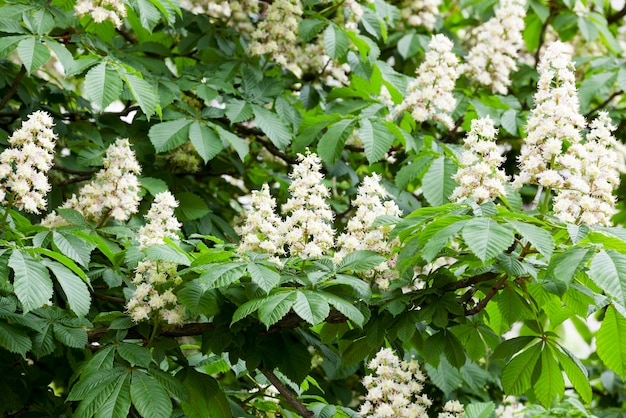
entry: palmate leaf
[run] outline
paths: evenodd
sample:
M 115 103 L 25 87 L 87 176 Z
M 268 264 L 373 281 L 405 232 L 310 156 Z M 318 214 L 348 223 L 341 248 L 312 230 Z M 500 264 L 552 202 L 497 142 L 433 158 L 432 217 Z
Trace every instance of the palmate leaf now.
M 134 74 L 123 72 L 121 75 L 132 95 L 148 119 L 157 111 L 159 104 L 159 98 L 158 94 L 153 86 L 145 80 Z
M 290 290 L 292 291 L 278 293 L 264 299 L 263 303 L 259 306 L 258 310 L 259 320 L 268 328 L 284 317 L 289 311 L 294 304 L 297 298 L 296 291 Z
M 50 57 L 50 53 L 47 47 L 42 44 L 38 37 L 32 36 L 34 37 L 28 37 L 20 41 L 17 46 L 17 52 L 29 75 L 48 61 Z
M 207 417 L 220 418 L 229 418 L 233 416 L 228 400 L 223 392 L 220 388 L 218 383 L 213 377 L 198 372 L 191 367 L 186 373 L 186 377 L 184 383 L 189 391 L 189 396 L 188 400 L 182 402 L 182 409 L 186 416 L 190 418 L 203 418 Z
M 349 119 L 344 119 L 329 127 L 325 134 L 320 138 L 317 149 L 318 154 L 324 162 L 333 165 L 341 155 L 345 143 L 348 137 L 352 132 L 356 121 Z
M 65 255 L 71 259 L 77 262 L 85 268 L 89 265 L 91 251 L 95 247 L 82 239 L 72 234 L 54 231 L 53 234 L 53 242 L 59 250 L 59 252 Z
M 354 305 L 354 304 L 338 296 L 328 292 L 316 292 L 321 296 L 331 305 L 338 311 L 344 315 L 358 326 L 360 327 L 364 326 L 365 318 L 363 315 Z
M 119 99 L 122 90 L 123 84 L 122 80 L 118 72 L 108 67 L 107 62 L 103 62 L 88 71 L 85 77 L 84 87 L 86 97 L 102 110 L 115 100 Z
M 549 259 L 551 256 L 555 246 L 554 238 L 550 232 L 537 226 L 527 223 L 515 221 L 507 221 L 512 225 L 513 225 L 518 232 L 526 239 L 544 256 Z
M 72 309 L 77 316 L 86 316 L 89 311 L 91 303 L 91 296 L 87 287 L 87 286 L 83 280 L 62 264 L 51 260 L 43 260 L 43 264 L 53 272 L 62 288 L 66 296 L 71 309 Z
M 297 297 L 293 307 L 294 312 L 304 320 L 313 326 L 314 326 L 324 321 L 328 316 L 330 312 L 330 308 L 328 302 L 316 293 L 308 291 L 303 291 L 301 292 L 297 292 Z
M 65 326 L 60 323 L 53 323 L 53 332 L 56 339 L 61 342 L 65 345 L 69 347 L 76 348 L 84 348 L 88 342 L 88 338 L 86 329 L 82 328 L 77 328 L 69 327 Z
M 389 150 L 394 141 L 395 138 L 386 126 L 376 121 L 372 122 L 368 119 L 362 119 L 359 126 L 359 136 L 363 143 L 366 157 L 369 163 L 372 164 L 380 160 Z
M 216 132 L 212 129 L 204 125 L 194 121 L 189 130 L 189 138 L 193 146 L 205 163 L 214 158 L 223 148 L 222 142 Z
M 505 250 L 513 243 L 514 239 L 513 231 L 508 227 L 498 224 L 494 219 L 483 217 L 479 217 L 468 221 L 462 231 L 463 238 L 470 249 L 481 261 L 486 262 Z
M 474 402 L 465 406 L 465 418 L 490 418 L 495 410 L 495 406 L 493 402 Z
M 193 122 L 186 119 L 169 121 L 153 125 L 149 130 L 148 135 L 157 153 L 165 152 L 183 144 L 188 140 L 189 132 L 189 125 Z
M 247 266 L 247 270 L 251 277 L 253 282 L 257 284 L 266 294 L 280 283 L 280 274 L 274 270 L 271 269 L 265 266 L 253 263 L 249 263 Z
M 131 401 L 143 418 L 170 418 L 173 409 L 171 401 L 165 389 L 160 385 L 156 379 L 139 368 L 132 371 L 132 378 L 130 388 Z
M 626 255 L 620 253 L 615 251 L 608 251 L 602 250 L 595 254 L 591 263 L 588 274 L 593 281 L 603 290 L 609 295 L 617 300 L 621 305 L 626 305 Z
M 338 272 L 354 271 L 357 272 L 370 270 L 377 266 L 387 259 L 374 251 L 364 250 L 360 250 L 348 254 L 342 259 L 337 268 Z
M 2 347 L 13 353 L 18 353 L 25 357 L 27 352 L 31 350 L 32 345 L 31 340 L 23 331 L 8 324 L 3 321 L 0 321 L 0 347 Z
M 27 253 L 15 249 L 10 256 L 8 264 L 13 270 L 15 274 L 13 286 L 16 294 L 22 304 L 24 313 L 40 307 L 49 301 L 53 293 L 53 288 L 51 279 L 47 270 L 42 264 Z
M 116 382 L 107 400 L 101 405 L 94 418 L 126 418 L 128 415 L 131 403 L 130 388 L 130 373 L 121 376 Z
M 425 198 L 431 206 L 440 206 L 448 202 L 448 198 L 456 186 L 456 182 L 452 179 L 452 175 L 457 171 L 456 165 L 452 161 L 445 157 L 441 156 L 433 161 L 424 175 L 422 179 L 422 187 Z
M 292 137 L 292 133 L 289 128 L 279 117 L 279 116 L 266 109 L 259 106 L 253 106 L 253 112 L 255 117 L 254 121 L 276 147 L 282 150 L 291 143 Z
M 607 309 L 603 320 L 601 326 L 596 335 L 597 354 L 606 366 L 622 377 L 626 377 L 626 319 L 617 310 L 613 305 L 609 305 Z
M 150 351 L 147 349 L 131 343 L 120 342 L 117 348 L 117 351 L 121 358 L 122 358 L 130 363 L 132 367 L 137 366 L 137 365 L 146 368 L 149 366 L 152 357 Z
M 559 348 L 554 348 L 553 351 L 560 364 L 560 365 L 575 389 L 579 394 L 584 402 L 587 403 L 591 402 L 592 396 L 592 392 L 588 377 L 587 369 L 582 364 L 578 358 L 562 346 L 557 347 Z
M 540 357 L 542 343 L 537 343 L 515 357 L 504 367 L 502 374 L 502 383 L 505 393 L 509 395 L 520 395 L 530 389 L 532 384 L 531 379 L 536 365 Z
M 549 407 L 557 396 L 561 396 L 564 391 L 564 379 L 558 364 L 553 355 L 549 345 L 545 345 L 540 358 L 541 367 L 539 375 L 533 386 L 534 393 L 536 397 L 543 406 Z
M 93 416 L 100 417 L 110 417 L 106 413 L 118 404 L 118 397 L 122 396 L 117 412 L 121 413 L 124 408 L 124 399 L 128 397 L 128 383 L 130 379 L 130 371 L 123 369 L 118 368 L 106 371 L 110 372 L 100 384 L 96 386 L 85 395 L 75 412 L 76 418 L 88 418 Z M 103 408 L 106 408 L 101 412 L 99 411 Z M 125 389 L 125 393 L 121 392 Z
M 347 35 L 335 24 L 331 23 L 324 32 L 324 43 L 326 51 L 329 56 L 334 59 L 339 59 L 344 56 L 347 52 L 349 44 L 349 39 Z

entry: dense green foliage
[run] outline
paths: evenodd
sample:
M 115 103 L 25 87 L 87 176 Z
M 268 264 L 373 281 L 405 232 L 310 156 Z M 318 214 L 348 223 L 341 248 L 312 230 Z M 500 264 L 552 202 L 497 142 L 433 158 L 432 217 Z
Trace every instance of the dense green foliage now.
M 626 400 L 626 216 L 621 187 L 612 227 L 567 223 L 554 216 L 550 191 L 530 184 L 480 204 L 470 200 L 450 202 L 466 136 L 474 119 L 491 117 L 506 155 L 505 171 L 513 177 L 537 90 L 539 56 L 556 39 L 573 44 L 580 112 L 590 121 L 604 109 L 616 127 L 615 138 L 625 137 L 626 62 L 621 41 L 624 9 L 616 9 L 607 1 L 528 1 L 521 49 L 507 94 L 495 93 L 462 73 L 454 85 L 453 127 L 429 119 L 418 123 L 409 112 L 395 113 L 425 57 L 432 34 L 444 34 L 455 43 L 452 51 L 463 61 L 472 47 L 471 30 L 493 17 L 498 1 L 444 0 L 432 26 L 409 26 L 399 1 L 363 2 L 361 19 L 353 20 L 352 2 L 304 0 L 296 32 L 278 25 L 295 37 L 281 66 L 274 55 L 253 53 L 255 33 L 273 2 L 240 2 L 243 12 L 227 14 L 218 11 L 226 3 L 198 2 L 193 13 L 174 0 L 127 0 L 122 25 L 76 15 L 76 0 L 2 0 L 0 6 L 0 151 L 11 147 L 8 140 L 36 110 L 51 114 L 57 139 L 45 212 L 23 211 L 10 192 L 0 207 L 0 414 L 8 416 L 145 417 L 300 416 L 312 412 L 316 417 L 355 416 L 366 392 L 360 380 L 368 373 L 367 362 L 383 347 L 392 347 L 400 357 L 417 359 L 428 378 L 423 391 L 434 401 L 430 414 L 438 414 L 447 400 L 461 401 L 467 418 L 492 417 L 506 394 L 516 396 L 532 416 L 622 416 Z M 237 227 L 254 191 L 266 184 L 280 207 L 292 196 L 289 176 L 300 157 L 312 152 L 320 156 L 337 237 L 355 216 L 357 187 L 375 172 L 404 216 L 378 216 L 374 225 L 392 232 L 390 252 L 361 251 L 307 258 L 287 251 L 278 266 L 267 254 L 241 253 Z M 62 204 L 100 171 L 108 146 L 127 137 L 141 167 L 138 211 L 127 221 L 116 221 L 110 209 L 95 219 Z M 140 263 L 175 266 L 171 289 L 185 313 L 184 324 L 171 325 L 156 315 L 135 323 L 127 307 L 139 282 L 133 281 Z M 144 247 L 137 238 L 155 196 L 168 189 L 180 204 L 174 213 L 183 226 L 179 238 Z M 392 258 L 398 269 L 388 286 L 380 286 L 367 272 Z M 64 225 L 51 229 L 40 222 L 54 210 Z M 587 354 L 576 345 L 593 345 Z M 310 63 L 325 54 L 320 67 Z

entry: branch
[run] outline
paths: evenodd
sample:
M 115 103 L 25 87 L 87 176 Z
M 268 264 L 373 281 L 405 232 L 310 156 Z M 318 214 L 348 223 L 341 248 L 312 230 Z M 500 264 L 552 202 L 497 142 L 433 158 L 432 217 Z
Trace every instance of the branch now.
M 506 280 L 507 280 L 508 276 L 506 273 L 498 282 L 494 287 L 492 287 L 486 297 L 479 301 L 477 305 L 473 308 L 469 310 L 466 310 L 465 315 L 468 316 L 474 315 L 478 313 L 484 309 L 489 301 L 491 300 L 503 285 Z
M 82 175 L 84 176 L 79 176 L 75 177 L 56 183 L 55 182 L 55 186 L 65 186 L 71 184 L 89 180 L 92 178 L 92 175 Z
M 0 102 L 0 109 L 4 108 L 9 101 L 17 91 L 19 87 L 21 80 L 26 73 L 26 68 L 22 65 L 19 72 L 17 73 L 9 90 Z
M 607 23 L 610 24 L 614 23 L 626 16 L 626 4 L 622 9 L 615 13 L 607 17 Z
M 585 118 L 588 118 L 595 113 L 600 110 L 607 106 L 613 99 L 619 95 L 625 93 L 621 90 L 618 90 L 609 96 L 608 98 L 595 108 L 591 110 L 585 114 Z
M 539 37 L 539 43 L 536 52 L 534 56 L 535 60 L 535 67 L 538 65 L 540 57 L 541 49 L 543 45 L 545 38 L 545 34 L 548 27 L 552 19 L 553 14 L 551 9 L 550 14 L 542 26 Z
M 256 139 L 273 155 L 292 165 L 297 163 L 297 159 L 288 155 L 284 153 L 274 146 L 274 144 L 267 140 L 262 137 L 263 133 L 258 133 Z
M 279 392 L 296 411 L 300 416 L 306 418 L 310 418 L 314 417 L 314 413 L 306 408 L 297 398 L 280 380 L 273 372 L 262 367 L 259 369 L 276 388 Z

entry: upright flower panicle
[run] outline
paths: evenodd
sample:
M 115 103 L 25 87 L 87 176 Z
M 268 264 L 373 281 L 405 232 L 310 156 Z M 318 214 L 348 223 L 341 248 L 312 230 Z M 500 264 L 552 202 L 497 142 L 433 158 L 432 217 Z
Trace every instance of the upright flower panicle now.
M 401 14 L 402 19 L 406 21 L 409 26 L 414 27 L 424 27 L 430 31 L 434 29 L 437 17 L 439 14 L 439 8 L 442 2 L 441 0 L 406 0 L 402 3 Z
M 426 378 L 419 368 L 419 364 L 413 360 L 409 362 L 401 361 L 389 348 L 382 348 L 368 364 L 368 368 L 374 373 L 364 377 L 362 382 L 367 390 L 364 403 L 361 407 L 359 412 L 363 417 L 384 418 L 399 417 L 428 418 L 428 410 L 432 403 L 428 396 L 421 393 L 423 389 Z M 444 411 L 438 414 L 438 418 L 459 418 L 464 416 L 464 407 L 457 401 L 449 401 L 444 406 Z
M 133 213 L 137 213 L 139 204 L 141 199 L 138 194 L 140 186 L 137 176 L 142 170 L 131 148 L 128 139 L 119 139 L 108 147 L 103 163 L 104 168 L 97 173 L 94 179 L 80 189 L 78 196 L 74 195 L 60 207 L 69 208 L 79 211 L 87 220 L 99 222 L 110 216 L 121 222 L 127 221 Z M 53 212 L 41 223 L 46 226 L 55 227 L 64 224 L 64 220 Z
M 172 289 L 182 281 L 177 275 L 177 263 L 158 260 L 144 260 L 139 263 L 135 270 L 135 275 L 133 282 L 136 286 L 126 306 L 127 311 L 135 323 L 152 318 L 174 325 L 182 325 L 184 318 L 184 308 L 178 304 L 177 298 Z M 147 223 L 139 229 L 137 238 L 142 249 L 155 245 L 165 244 L 165 238 L 177 240 L 181 225 L 174 215 L 174 211 L 178 204 L 171 192 L 167 191 L 157 194 L 146 217 Z
M 4 205 L 11 204 L 18 209 L 33 213 L 38 213 L 46 208 L 47 203 L 45 197 L 51 188 L 46 174 L 53 164 L 55 142 L 57 137 L 51 128 L 54 126 L 52 117 L 48 113 L 41 111 L 36 111 L 29 116 L 27 121 L 23 122 L 22 127 L 14 132 L 7 140 L 11 146 L 0 153 L 0 202 Z
M 122 26 L 123 20 L 126 16 L 126 4 L 121 0 L 79 0 L 74 7 L 75 14 L 81 17 L 89 14 L 95 23 L 101 23 L 108 20 L 118 29 Z
M 308 153 L 306 155 L 298 154 L 299 162 L 290 175 L 292 182 L 289 187 L 290 197 L 282 208 L 283 213 L 287 215 L 285 221 L 280 225 L 279 234 L 283 236 L 291 257 L 299 256 L 303 258 L 318 258 L 329 253 L 334 246 L 334 232 L 331 225 L 334 216 L 330 207 L 326 200 L 330 195 L 330 191 L 322 182 L 324 177 L 321 171 L 321 160 L 316 154 Z
M 620 178 L 620 171 L 624 170 L 624 156 L 623 147 L 613 136 L 611 132 L 616 129 L 606 112 L 600 112 L 599 116 L 591 123 L 589 132 L 584 143 L 580 143 L 570 146 L 566 153 L 558 158 L 564 178 L 564 187 L 558 191 L 555 197 L 553 207 L 555 215 L 565 222 L 573 222 L 594 225 L 611 226 L 610 218 L 616 212 L 615 205 L 615 196 L 611 193 L 619 186 Z
M 538 66 L 539 75 L 538 90 L 534 97 L 535 105 L 531 112 L 527 126 L 527 136 L 522 147 L 519 162 L 520 173 L 515 177 L 514 186 L 519 188 L 524 184 L 531 183 L 540 185 L 547 188 L 561 188 L 564 184 L 564 179 L 555 168 L 556 159 L 567 145 L 578 144 L 581 140 L 581 130 L 585 128 L 586 123 L 584 118 L 579 112 L 579 100 L 576 92 L 574 66 L 571 59 L 572 53 L 571 47 L 557 40 L 550 45 L 542 57 Z
M 511 72 L 517 69 L 516 63 L 519 51 L 523 45 L 522 32 L 525 26 L 524 19 L 526 14 L 525 7 L 525 0 L 502 0 L 496 12 L 494 17 L 472 31 L 475 44 L 469 52 L 463 69 L 472 79 L 489 88 L 495 93 L 506 95 L 511 82 L 510 77 Z
M 251 204 L 251 209 L 245 213 L 243 225 L 236 227 L 236 231 L 241 238 L 240 244 L 237 251 L 242 254 L 249 252 L 256 252 L 274 255 L 284 255 L 284 239 L 279 230 L 282 221 L 276 213 L 276 200 L 270 195 L 269 186 L 265 183 L 260 191 L 252 191 Z
M 429 120 L 439 121 L 452 130 L 454 123 L 449 113 L 453 111 L 456 106 L 456 100 L 452 93 L 459 75 L 459 58 L 452 52 L 453 44 L 444 34 L 436 34 L 429 43 L 429 50 L 424 61 L 416 71 L 417 78 L 408 85 L 407 94 L 402 103 L 396 107 L 392 114 L 397 117 L 407 110 L 416 122 L 423 122 Z
M 497 131 L 492 120 L 488 117 L 472 120 L 471 129 L 464 141 L 465 150 L 461 157 L 460 163 L 461 167 L 453 177 L 458 185 L 451 195 L 450 200 L 458 202 L 467 198 L 472 198 L 480 204 L 506 194 L 505 187 L 508 179 L 504 171 L 499 168 L 504 159 L 498 150 L 495 140 Z
M 401 216 L 401 211 L 394 201 L 386 199 L 388 194 L 381 184 L 381 178 L 377 173 L 365 178 L 357 191 L 357 196 L 353 203 L 357 211 L 347 224 L 346 231 L 338 236 L 337 243 L 337 249 L 334 258 L 337 262 L 354 251 L 365 250 L 375 251 L 388 259 L 372 270 L 365 273 L 365 277 L 373 279 L 381 290 L 387 290 L 391 280 L 398 278 L 395 270 L 397 255 L 393 254 L 394 247 L 399 244 L 399 240 L 388 241 L 393 226 L 385 225 L 373 227 L 373 224 L 377 217 L 386 215 L 391 216 Z

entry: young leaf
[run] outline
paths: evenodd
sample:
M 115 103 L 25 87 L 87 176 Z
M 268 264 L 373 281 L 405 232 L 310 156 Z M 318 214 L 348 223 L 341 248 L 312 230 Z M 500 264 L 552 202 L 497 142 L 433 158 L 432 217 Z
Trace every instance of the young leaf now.
M 169 418 L 172 413 L 172 405 L 169 396 L 163 387 L 150 375 L 139 369 L 132 370 L 132 377 L 130 391 L 132 403 L 136 407 L 138 412 L 145 418 Z
M 440 206 L 448 202 L 448 198 L 456 186 L 456 182 L 452 179 L 452 175 L 457 171 L 456 165 L 450 160 L 443 156 L 434 160 L 422 178 L 422 187 L 424 196 L 431 206 Z
M 611 303 L 608 307 L 600 328 L 596 334 L 597 354 L 607 367 L 622 377 L 626 377 L 626 320 Z
M 212 159 L 223 149 L 223 145 L 217 134 L 211 128 L 194 121 L 189 130 L 189 138 L 193 146 L 205 163 Z
M 109 68 L 107 62 L 103 62 L 88 71 L 85 77 L 84 87 L 86 97 L 90 99 L 95 105 L 99 107 L 101 111 L 115 100 L 119 99 L 123 87 L 122 80 L 117 71 Z
M 252 279 L 266 294 L 280 283 L 280 274 L 273 270 L 265 266 L 253 263 L 249 263 L 247 266 L 247 269 Z
M 479 217 L 468 221 L 462 231 L 463 238 L 470 249 L 481 261 L 486 262 L 507 249 L 514 242 L 514 235 L 511 229 L 497 223 L 494 219 L 483 217 Z
M 298 291 L 296 301 L 293 307 L 294 312 L 307 322 L 314 326 L 324 321 L 328 317 L 330 310 L 329 304 L 320 296 L 314 292 L 306 291 L 302 292 Z
M 47 270 L 42 264 L 27 253 L 15 249 L 11 254 L 8 264 L 13 270 L 15 274 L 14 282 L 13 284 L 16 295 L 22 304 L 24 313 L 40 307 L 49 301 L 53 293 L 53 285 Z
M 292 290 L 292 291 L 278 293 L 264 299 L 263 303 L 259 307 L 258 311 L 259 319 L 269 330 L 269 327 L 277 322 L 287 314 L 296 301 L 296 292 Z

